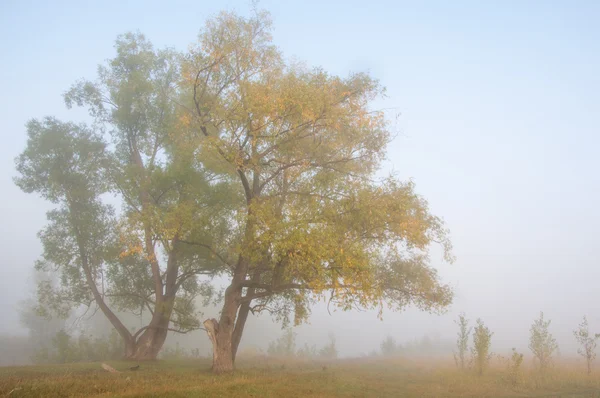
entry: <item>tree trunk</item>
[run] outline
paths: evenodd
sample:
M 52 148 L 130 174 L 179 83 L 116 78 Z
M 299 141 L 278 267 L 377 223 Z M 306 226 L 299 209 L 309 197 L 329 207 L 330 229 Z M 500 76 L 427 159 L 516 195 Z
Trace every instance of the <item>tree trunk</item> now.
M 213 363 L 212 370 L 216 373 L 225 373 L 234 371 L 233 334 L 236 323 L 236 317 L 241 296 L 241 288 L 237 287 L 237 279 L 239 278 L 234 277 L 234 282 L 227 288 L 225 293 L 224 302 L 219 321 L 212 319 L 207 320 L 203 323 L 213 346 Z
M 208 319 L 203 323 L 213 347 L 213 371 L 216 373 L 223 373 L 233 371 L 237 352 L 241 339 L 245 323 L 248 317 L 249 310 L 249 306 L 242 305 L 239 311 L 237 319 L 229 327 L 223 328 L 219 322 L 215 319 Z
M 232 359 L 235 364 L 235 361 L 239 346 L 243 333 L 244 327 L 248 317 L 250 310 L 250 303 L 245 303 L 241 305 L 239 310 L 232 337 Z
M 123 359 L 126 360 L 133 358 L 136 349 L 136 345 L 134 339 L 130 339 L 125 341 L 125 351 Z
M 162 283 L 161 281 L 160 291 L 157 291 L 157 297 L 151 321 L 143 331 L 140 337 L 136 339 L 135 348 L 128 359 L 140 361 L 155 360 L 163 346 L 168 334 L 168 330 L 175 302 L 175 298 L 178 288 L 176 281 L 179 269 L 177 259 L 178 238 L 176 236 L 172 241 L 173 248 L 169 253 L 166 273 L 165 292 L 162 292 Z
M 232 341 L 232 356 L 234 363 L 236 358 L 237 353 L 242 336 L 246 321 L 250 312 L 250 301 L 245 301 L 247 302 L 242 303 L 239 309 L 233 332 Z M 260 274 L 256 269 L 252 276 L 251 281 L 255 282 L 259 282 Z M 255 289 L 250 287 L 247 291 L 246 296 L 250 297 L 255 293 Z
M 589 376 L 591 373 L 591 364 L 592 358 L 587 358 L 587 370 Z
M 231 331 L 228 332 L 225 328 L 221 328 L 218 321 L 215 319 L 209 319 L 203 322 L 213 346 L 213 358 L 212 371 L 218 374 L 232 372 L 234 369 L 234 364 L 232 352 L 232 344 Z
M 167 336 L 167 328 L 152 328 L 148 327 L 143 333 L 137 341 L 126 348 L 127 352 L 126 359 L 138 361 L 143 361 L 156 360 L 159 353 L 163 346 Z
M 141 336 L 133 336 L 133 348 L 127 348 L 127 359 L 139 361 L 155 360 L 163 346 L 167 336 L 173 307 L 174 298 L 169 298 L 156 305 L 152 318 L 148 326 L 140 330 Z
M 225 291 L 223 306 L 219 320 L 213 319 L 206 320 L 204 323 L 205 328 L 213 346 L 213 364 L 212 369 L 214 373 L 225 373 L 234 371 L 234 361 L 241 335 L 242 330 L 237 327 L 236 322 L 236 317 L 242 301 L 242 284 L 246 277 L 249 265 L 246 259 L 240 256 L 233 275 L 232 281 Z M 246 226 L 246 239 L 252 239 L 253 223 L 249 222 Z M 246 317 L 242 316 L 241 327 L 246 322 L 247 313 Z M 234 329 L 238 329 L 238 333 L 234 333 Z

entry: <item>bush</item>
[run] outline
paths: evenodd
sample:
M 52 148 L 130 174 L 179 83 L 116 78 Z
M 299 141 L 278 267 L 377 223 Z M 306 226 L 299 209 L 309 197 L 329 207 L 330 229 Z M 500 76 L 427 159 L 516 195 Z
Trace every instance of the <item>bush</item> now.
M 337 358 L 338 354 L 335 336 L 331 334 L 329 336 L 329 342 L 319 350 L 316 345 L 309 346 L 306 342 L 301 349 L 296 350 L 296 333 L 294 333 L 292 329 L 286 329 L 282 335 L 276 340 L 270 343 L 267 350 L 267 354 L 270 356 L 287 357 L 311 358 L 315 358 L 319 357 L 324 358 Z
M 296 335 L 291 328 L 287 328 L 284 332 L 276 341 L 270 343 L 267 350 L 268 354 L 272 356 L 280 356 L 293 357 L 296 351 L 295 347 L 295 343 Z
M 534 321 L 530 329 L 530 340 L 529 347 L 537 360 L 541 372 L 544 372 L 547 367 L 551 363 L 553 354 L 558 348 L 556 341 L 549 331 L 550 320 L 545 321 L 544 318 L 543 312 L 540 312 L 540 317 Z
M 592 363 L 596 356 L 595 349 L 597 345 L 597 341 L 600 337 L 600 335 L 596 334 L 590 337 L 588 322 L 586 317 L 584 316 L 582 322 L 574 333 L 576 339 L 581 346 L 578 350 L 578 353 L 585 358 L 587 366 L 587 373 L 591 375 L 591 369 Z
M 304 358 L 306 359 L 311 358 L 315 358 L 317 355 L 317 349 L 316 345 L 309 346 L 306 342 L 303 347 L 298 350 L 297 355 L 300 358 Z
M 109 336 L 97 337 L 96 338 L 82 334 L 75 338 L 62 329 L 53 336 L 50 346 L 44 345 L 37 349 L 32 358 L 34 363 L 67 363 L 87 361 L 88 362 L 119 359 L 123 356 L 124 350 L 124 346 L 122 340 L 116 331 L 113 330 Z
M 180 346 L 179 342 L 176 342 L 175 347 L 166 346 L 161 350 L 160 357 L 162 359 L 174 360 L 187 359 L 197 359 L 201 357 L 200 352 L 198 348 L 187 350 L 181 347 Z
M 523 362 L 524 357 L 522 353 L 518 353 L 515 348 L 512 348 L 512 355 L 510 359 L 509 366 L 509 378 L 510 382 L 513 386 L 517 386 L 521 382 L 522 376 L 521 366 Z
M 464 313 L 460 313 L 458 320 L 454 322 L 459 326 L 458 338 L 456 343 L 458 352 L 454 352 L 454 357 L 457 368 L 464 370 L 466 366 L 466 357 L 468 350 L 468 341 L 472 328 L 468 328 L 468 321 Z
M 334 335 L 330 333 L 329 338 L 330 339 L 329 343 L 319 350 L 319 356 L 323 358 L 332 359 L 333 359 L 337 358 L 338 354 L 338 352 L 336 346 L 336 340 Z
M 484 371 L 487 367 L 492 356 L 490 352 L 492 333 L 487 326 L 486 327 L 481 319 L 477 319 L 477 324 L 474 329 L 473 338 L 472 359 L 477 371 L 479 375 L 482 375 Z
M 397 354 L 399 350 L 399 347 L 396 341 L 393 337 L 388 335 L 384 341 L 380 344 L 381 352 L 382 355 L 387 356 L 392 356 Z

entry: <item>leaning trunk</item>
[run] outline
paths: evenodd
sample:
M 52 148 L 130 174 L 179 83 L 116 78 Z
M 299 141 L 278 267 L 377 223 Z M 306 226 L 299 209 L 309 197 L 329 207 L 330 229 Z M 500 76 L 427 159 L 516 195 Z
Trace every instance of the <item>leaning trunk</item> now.
M 250 310 L 250 303 L 244 303 L 240 307 L 233 332 L 232 339 L 232 357 L 234 364 L 243 333 L 244 327 L 248 317 Z
M 175 236 L 172 241 L 172 248 L 169 253 L 166 273 L 165 294 L 162 293 L 162 281 L 157 292 L 157 297 L 151 321 L 136 341 L 134 349 L 130 359 L 140 361 L 151 360 L 155 360 L 163 346 L 168 334 L 171 317 L 175 302 L 175 298 L 178 290 L 177 279 L 179 269 L 177 259 L 178 238 Z
M 91 291 L 94 299 L 97 305 L 121 337 L 125 343 L 125 358 L 129 357 L 134 350 L 136 338 L 132 335 L 127 328 L 117 316 L 110 308 L 105 301 L 96 284 L 87 254 L 84 242 L 81 235 L 77 234 L 77 243 L 81 261 L 81 265 L 83 269 L 87 284 Z M 74 214 L 73 205 L 69 202 L 69 208 L 72 216 Z M 73 226 L 75 226 L 76 222 L 73 222 Z

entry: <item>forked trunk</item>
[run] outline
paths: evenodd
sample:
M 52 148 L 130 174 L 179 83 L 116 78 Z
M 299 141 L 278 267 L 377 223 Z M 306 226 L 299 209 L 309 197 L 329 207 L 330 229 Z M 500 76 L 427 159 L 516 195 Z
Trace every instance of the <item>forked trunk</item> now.
M 233 371 L 235 358 L 234 349 L 234 329 L 236 326 L 236 317 L 239 306 L 240 296 L 240 289 L 236 289 L 235 282 L 226 289 L 224 303 L 219 321 L 215 319 L 209 319 L 204 322 L 204 325 L 213 347 L 213 363 L 212 370 L 216 373 L 225 373 Z
M 242 307 L 235 323 L 224 322 L 223 317 L 221 317 L 221 323 L 215 319 L 208 319 L 203 323 L 213 347 L 213 363 L 212 370 L 216 373 L 224 373 L 233 371 L 237 352 L 241 338 L 243 328 L 247 319 L 247 314 L 242 314 Z M 224 328 L 222 325 L 226 325 Z
M 127 348 L 127 360 L 143 361 L 156 360 L 159 353 L 167 337 L 167 329 L 162 329 L 150 328 L 145 330 L 145 331 L 135 344 L 133 344 Z
M 234 368 L 235 357 L 239 343 L 241 339 L 241 333 L 247 318 L 247 313 L 241 315 L 236 323 L 236 317 L 241 305 L 243 306 L 247 303 L 242 303 L 242 283 L 245 279 L 248 268 L 248 262 L 240 255 L 230 286 L 225 290 L 223 306 L 219 320 L 213 319 L 207 320 L 203 323 L 213 346 L 213 364 L 212 369 L 214 373 L 223 373 L 232 372 Z M 252 229 L 248 224 L 246 234 L 250 237 Z
M 168 305 L 166 309 L 166 313 L 155 312 L 151 321 L 147 327 L 137 333 L 142 333 L 140 337 L 134 336 L 129 344 L 126 345 L 126 359 L 138 361 L 142 361 L 155 360 L 163 346 L 167 336 L 169 323 L 172 310 L 172 306 Z
M 216 319 L 209 319 L 204 322 L 204 325 L 211 341 L 213 348 L 213 362 L 212 369 L 214 373 L 223 373 L 232 372 L 234 369 L 234 361 L 232 353 L 232 331 L 221 327 L 219 323 Z
M 132 339 L 130 339 L 125 341 L 125 353 L 123 359 L 125 360 L 132 359 L 135 353 L 136 347 L 135 341 Z

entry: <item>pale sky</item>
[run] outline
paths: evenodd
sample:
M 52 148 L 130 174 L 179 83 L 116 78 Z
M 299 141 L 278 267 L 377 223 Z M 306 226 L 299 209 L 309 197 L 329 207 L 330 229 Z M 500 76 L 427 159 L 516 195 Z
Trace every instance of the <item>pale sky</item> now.
M 448 315 L 440 317 L 410 311 L 398 314 L 386 313 L 383 323 L 372 313 L 327 314 L 321 307 L 314 310 L 312 327 L 336 331 L 342 350 L 357 353 L 375 348 L 387 333 L 411 338 L 433 330 L 453 339 L 455 332 L 451 320 L 462 310 L 472 319 L 482 317 L 494 332 L 498 347 L 525 346 L 530 323 L 542 309 L 551 320 L 560 345 L 572 346 L 571 332 L 586 313 L 595 330 L 600 332 L 600 234 L 600 174 L 600 74 L 600 1 L 314 1 L 282 2 L 262 0 L 258 6 L 271 12 L 274 20 L 274 39 L 285 55 L 343 76 L 354 71 L 368 71 L 387 88 L 388 97 L 376 105 L 401 113 L 398 126 L 401 132 L 390 147 L 385 170 L 394 170 L 403 178 L 413 178 L 418 192 L 428 199 L 433 212 L 445 219 L 451 231 L 457 262 L 447 266 L 436 255 L 433 259 L 445 281 L 455 285 L 457 297 Z M 171 46 L 184 51 L 195 39 L 206 18 L 225 8 L 249 14 L 249 1 L 27 1 L 5 0 L 0 2 L 0 89 L 0 113 L 2 141 L 0 148 L 0 219 L 4 227 L 0 231 L 0 303 L 0 333 L 20 332 L 15 305 L 31 292 L 31 269 L 41 250 L 36 234 L 44 225 L 48 203 L 20 191 L 13 183 L 15 157 L 24 148 L 26 120 L 50 115 L 67 120 L 86 120 L 85 112 L 65 108 L 61 94 L 79 78 L 95 78 L 96 65 L 113 56 L 113 42 L 118 34 L 139 29 L 158 47 Z M 373 340 L 372 347 L 362 345 L 367 326 Z M 252 322 L 252 328 L 260 328 L 260 322 Z

